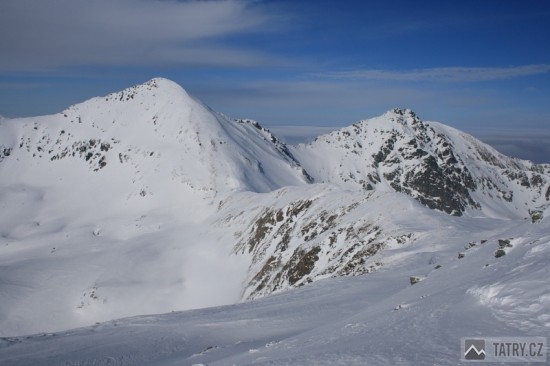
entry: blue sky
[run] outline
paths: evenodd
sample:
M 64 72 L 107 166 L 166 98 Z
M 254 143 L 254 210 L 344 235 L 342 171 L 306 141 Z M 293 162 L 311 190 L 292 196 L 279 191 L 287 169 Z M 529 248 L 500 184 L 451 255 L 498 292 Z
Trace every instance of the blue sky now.
M 470 132 L 481 131 L 491 137 L 490 131 L 529 131 L 529 136 L 550 137 L 550 2 L 545 0 L 379 1 L 242 1 L 110 0 L 0 0 L 0 115 L 15 117 L 55 113 L 72 104 L 161 76 L 174 80 L 213 108 L 231 116 L 253 118 L 268 126 L 287 125 L 341 126 L 378 115 L 393 107 L 411 107 L 422 119 L 439 121 Z M 550 162 L 550 150 L 542 148 L 537 154 L 547 154 Z

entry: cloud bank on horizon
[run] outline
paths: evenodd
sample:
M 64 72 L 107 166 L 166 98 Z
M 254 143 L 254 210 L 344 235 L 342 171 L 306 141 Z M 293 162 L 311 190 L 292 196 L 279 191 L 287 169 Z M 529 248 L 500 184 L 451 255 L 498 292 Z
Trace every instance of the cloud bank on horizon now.
M 237 0 L 184 1 L 178 0 L 52 0 L 47 2 L 30 0 L 2 0 L 0 6 L 0 115 L 12 117 L 54 113 L 72 104 L 160 76 L 174 80 L 215 109 L 232 116 L 253 118 L 267 125 L 298 125 L 341 126 L 380 114 L 394 107 L 412 108 L 424 119 L 440 121 L 464 130 L 515 128 L 537 130 L 550 135 L 550 112 L 547 107 L 550 93 L 550 29 L 547 25 L 550 5 L 543 0 L 521 1 L 411 2 L 396 0 L 380 3 L 352 1 L 340 4 L 323 0 L 312 2 Z
M 351 79 L 380 80 L 415 81 L 426 81 L 428 80 L 444 82 L 472 82 L 511 79 L 518 77 L 544 74 L 550 72 L 550 65 L 541 64 L 543 65 L 528 65 L 513 67 L 447 67 L 398 71 L 378 70 L 359 70 L 332 72 L 321 76 L 332 78 Z

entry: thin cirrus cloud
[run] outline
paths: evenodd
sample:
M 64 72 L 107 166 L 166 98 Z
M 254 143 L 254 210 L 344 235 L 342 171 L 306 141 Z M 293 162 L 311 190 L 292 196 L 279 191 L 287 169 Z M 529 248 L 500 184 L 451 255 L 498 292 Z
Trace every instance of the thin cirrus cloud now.
M 145 66 L 171 64 L 188 65 L 192 64 L 211 65 L 248 66 L 272 61 L 273 58 L 256 51 L 226 45 L 227 37 L 243 34 L 251 34 L 271 28 L 277 15 L 269 13 L 253 2 L 236 0 L 200 1 L 152 0 L 53 0 L 47 1 L 25 0 L 1 0 L 0 8 L 0 72 L 27 71 L 41 72 L 74 66 Z
M 536 64 L 534 65 L 526 65 L 514 67 L 448 67 L 432 68 L 398 71 L 392 71 L 376 69 L 342 71 L 330 72 L 314 75 L 334 79 L 351 79 L 374 80 L 401 81 L 431 81 L 454 82 L 475 82 L 499 80 L 511 79 L 519 77 L 538 75 L 550 72 L 550 65 L 544 64 Z

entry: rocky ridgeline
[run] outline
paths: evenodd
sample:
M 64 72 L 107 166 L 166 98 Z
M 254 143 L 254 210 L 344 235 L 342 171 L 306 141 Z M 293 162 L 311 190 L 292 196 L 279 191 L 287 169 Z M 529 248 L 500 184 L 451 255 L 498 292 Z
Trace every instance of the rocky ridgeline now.
M 110 202 L 121 196 L 153 201 L 165 193 L 170 204 L 184 189 L 191 188 L 194 196 L 207 197 L 203 205 L 220 204 L 218 212 L 227 213 L 221 202 L 237 192 L 256 193 L 268 195 L 273 200 L 262 203 L 253 202 L 247 209 L 247 219 L 236 228 L 229 227 L 235 238 L 234 254 L 250 255 L 251 261 L 244 291 L 244 298 L 253 298 L 327 277 L 357 275 L 373 272 L 384 265 L 383 254 L 386 249 L 415 242 L 418 234 L 412 231 L 387 229 L 390 218 L 365 217 L 373 200 L 385 201 L 384 193 L 397 198 L 388 211 L 414 205 L 410 196 L 437 215 L 503 217 L 522 218 L 537 223 L 544 219 L 544 212 L 550 201 L 550 165 L 538 165 L 504 156 L 471 136 L 441 124 L 423 121 L 411 110 L 394 109 L 377 118 L 360 122 L 318 138 L 310 144 L 290 147 L 254 120 L 234 120 L 213 112 L 172 82 L 154 78 L 148 83 L 71 107 L 59 115 L 23 119 L 18 121 L 2 120 L 0 124 L 0 168 L 5 175 L 17 176 L 16 164 L 45 167 L 42 171 L 56 170 L 57 176 L 83 173 L 73 167 L 80 163 L 106 186 L 111 181 L 123 182 L 111 194 Z M 316 192 L 311 183 L 325 183 L 336 190 L 330 205 L 323 199 L 325 192 Z M 284 202 L 273 192 L 291 186 L 300 191 L 300 195 Z M 74 176 L 75 181 L 87 182 L 90 176 Z M 61 184 L 53 173 L 49 185 Z M 47 178 L 30 176 L 29 181 Z M 98 192 L 109 190 L 94 186 Z
M 393 109 L 380 117 L 364 121 L 320 137 L 310 144 L 296 147 L 294 154 L 316 182 L 342 183 L 348 188 L 363 190 L 391 189 L 409 195 L 428 207 L 459 217 L 469 209 L 476 210 L 482 209 L 485 203 L 496 200 L 512 203 L 511 208 L 526 206 L 525 215 L 528 207 L 539 205 L 550 199 L 550 166 L 536 164 L 506 157 L 473 137 L 438 123 L 422 122 L 412 110 Z
M 271 207 L 262 209 L 244 232 L 239 233 L 235 253 L 240 254 L 248 254 L 253 257 L 246 287 L 244 293 L 244 298 L 255 298 L 292 287 L 298 287 L 321 278 L 365 274 L 376 270 L 383 265 L 379 254 L 384 248 L 398 246 L 413 242 L 415 238 L 413 233 L 386 233 L 379 225 L 367 218 L 349 221 L 349 217 L 355 215 L 363 209 L 362 205 L 369 201 L 368 195 L 356 202 L 357 196 L 343 196 L 337 205 L 328 209 L 322 200 L 295 200 L 279 208 Z

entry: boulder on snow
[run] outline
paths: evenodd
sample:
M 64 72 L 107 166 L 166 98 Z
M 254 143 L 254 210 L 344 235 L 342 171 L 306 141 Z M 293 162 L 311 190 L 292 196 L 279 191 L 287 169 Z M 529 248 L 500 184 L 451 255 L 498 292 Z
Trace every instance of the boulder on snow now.
M 529 210 L 530 218 L 531 216 L 532 223 L 535 223 L 539 221 L 543 218 L 543 212 L 540 210 Z
M 499 258 L 505 255 L 507 253 L 502 249 L 498 249 L 495 253 L 495 258 Z
M 500 239 L 498 241 L 499 248 L 502 249 L 508 247 L 512 247 L 510 240 L 506 240 Z

